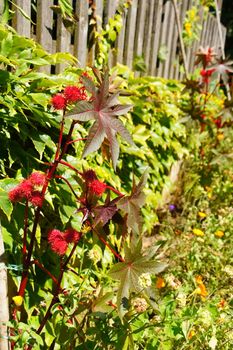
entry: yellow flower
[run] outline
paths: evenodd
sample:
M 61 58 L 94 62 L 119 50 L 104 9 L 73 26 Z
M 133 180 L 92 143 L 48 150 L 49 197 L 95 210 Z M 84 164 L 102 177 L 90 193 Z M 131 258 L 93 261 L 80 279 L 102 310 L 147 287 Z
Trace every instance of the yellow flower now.
M 188 334 L 188 338 L 189 340 L 193 338 L 193 336 L 197 335 L 196 334 L 196 332 L 192 329 L 191 329 Z
M 202 278 L 202 276 L 201 275 L 197 275 L 195 278 L 196 283 L 198 284 L 202 284 L 203 283 Z
M 198 287 L 196 288 L 195 293 L 199 295 L 204 298 L 208 295 L 208 293 L 204 284 L 203 283 L 199 283 Z
M 193 22 L 195 20 L 196 14 L 196 8 L 191 8 L 193 9 L 189 10 L 189 17 Z
M 217 133 L 217 138 L 220 142 L 221 141 L 224 139 L 224 134 L 220 133 L 218 135 Z
M 87 224 L 83 225 L 83 227 L 81 229 L 81 233 L 85 234 L 89 232 L 91 229 L 92 228 L 88 225 Z
M 207 214 L 203 212 L 200 212 L 199 210 L 198 215 L 200 218 L 206 218 Z
M 204 236 L 204 232 L 202 230 L 194 228 L 192 231 L 196 236 Z
M 160 289 L 165 287 L 165 282 L 163 278 L 162 277 L 158 277 L 156 283 L 156 288 Z
M 191 32 L 192 24 L 190 22 L 186 22 L 184 25 L 185 30 L 188 36 L 192 36 L 192 30 Z
M 14 301 L 15 305 L 19 307 L 20 306 L 22 305 L 23 301 L 23 297 L 21 296 L 15 296 L 11 299 Z
M 222 238 L 224 236 L 224 232 L 220 230 L 218 230 L 215 232 L 215 236 L 220 237 L 218 238 Z

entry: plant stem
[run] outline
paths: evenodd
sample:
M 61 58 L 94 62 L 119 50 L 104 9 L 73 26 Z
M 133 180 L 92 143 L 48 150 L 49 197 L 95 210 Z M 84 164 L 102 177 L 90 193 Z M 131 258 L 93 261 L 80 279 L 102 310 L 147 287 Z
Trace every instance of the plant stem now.
M 58 284 L 58 281 L 54 275 L 49 271 L 37 260 L 33 260 L 32 262 L 31 260 L 31 264 L 35 264 L 36 265 L 42 270 L 47 273 L 48 276 L 52 279 L 55 284 Z
M 88 139 L 86 138 L 81 138 L 73 140 L 72 140 L 67 143 L 70 144 L 81 141 Z
M 106 188 L 111 190 L 113 192 L 117 194 L 121 197 L 122 197 L 125 195 L 123 194 L 111 186 L 107 186 Z
M 62 160 L 59 160 L 59 164 L 60 164 L 64 165 L 68 167 L 72 170 L 73 170 L 80 175 L 81 175 L 81 171 L 80 173 L 77 169 L 67 162 Z
M 125 261 L 111 246 L 93 227 L 92 226 L 92 229 L 97 235 L 99 239 L 103 242 L 105 246 L 109 248 L 116 258 L 120 260 L 121 262 L 125 262 Z
M 55 178 L 61 179 L 66 182 L 66 183 L 69 187 L 72 192 L 77 200 L 79 200 L 79 198 L 76 194 L 72 186 L 68 180 L 62 176 L 58 175 L 56 175 Z
M 40 334 L 44 327 L 51 314 L 51 309 L 53 306 L 57 301 L 58 296 L 61 289 L 61 284 L 65 269 L 71 258 L 75 250 L 78 243 L 79 242 L 75 243 L 69 255 L 63 264 L 61 264 L 61 269 L 60 274 L 57 281 L 57 286 L 52 299 L 45 315 L 37 331 L 35 332 L 38 334 Z M 34 345 L 31 345 L 27 347 L 27 350 L 31 350 L 33 346 Z
M 61 122 L 58 143 L 57 148 L 54 160 L 47 171 L 47 174 L 45 183 L 43 186 L 41 193 L 44 202 L 45 194 L 47 190 L 50 181 L 53 177 L 58 165 L 60 162 L 62 157 L 65 153 L 69 144 L 66 144 L 70 141 L 75 124 L 76 123 L 72 122 L 67 138 L 66 142 L 62 150 L 61 149 L 62 140 L 64 129 L 64 113 Z M 36 208 L 34 222 L 31 234 L 31 237 L 27 255 L 24 262 L 23 271 L 20 285 L 18 293 L 19 296 L 24 297 L 25 292 L 28 279 L 29 269 L 31 261 L 32 254 L 34 246 L 37 227 L 39 223 L 40 214 L 41 210 L 41 206 Z M 14 309 L 13 312 L 14 315 Z
M 27 199 L 26 203 L 24 215 L 24 225 L 23 242 L 22 252 L 23 258 L 23 267 L 25 264 L 27 249 L 27 239 L 28 223 L 28 201 Z
M 61 123 L 58 142 L 56 153 L 55 156 L 55 161 L 59 159 L 59 157 L 62 141 L 64 129 L 64 117 L 65 111 L 64 111 Z

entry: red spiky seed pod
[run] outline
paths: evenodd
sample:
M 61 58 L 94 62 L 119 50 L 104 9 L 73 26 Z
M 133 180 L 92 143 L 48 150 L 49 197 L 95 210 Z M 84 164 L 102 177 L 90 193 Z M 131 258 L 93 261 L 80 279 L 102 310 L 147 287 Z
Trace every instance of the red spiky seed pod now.
M 64 233 L 56 229 L 52 229 L 48 234 L 48 241 L 50 245 L 52 251 L 53 251 L 57 254 L 62 256 L 63 255 L 65 254 L 68 247 L 68 244 L 65 238 Z
M 107 186 L 106 185 L 106 184 L 98 180 L 93 180 L 95 181 L 92 181 L 89 185 L 90 192 L 98 196 L 101 196 L 105 191 Z
M 64 110 L 66 106 L 67 102 L 65 97 L 61 94 L 57 94 L 53 96 L 51 100 L 51 103 L 54 108 L 54 109 L 59 110 Z

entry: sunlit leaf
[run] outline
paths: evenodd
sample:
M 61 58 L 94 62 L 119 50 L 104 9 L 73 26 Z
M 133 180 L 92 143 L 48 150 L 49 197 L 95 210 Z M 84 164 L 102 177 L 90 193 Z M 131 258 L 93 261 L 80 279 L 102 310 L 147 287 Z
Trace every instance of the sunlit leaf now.
M 110 276 L 114 279 L 120 280 L 120 283 L 117 296 L 117 304 L 119 313 L 121 320 L 127 311 L 128 311 L 129 305 L 128 306 L 130 291 L 139 292 L 143 289 L 139 282 L 139 278 L 142 274 L 146 273 L 157 274 L 163 271 L 167 266 L 167 264 L 156 260 L 151 260 L 145 255 L 143 255 L 141 241 L 139 241 L 137 245 L 129 247 L 125 246 L 125 261 L 118 263 L 111 268 L 109 272 Z
M 92 93 L 93 101 L 90 102 L 82 101 L 77 104 L 73 111 L 65 116 L 71 119 L 81 121 L 86 121 L 94 119 L 95 121 L 89 132 L 82 156 L 85 157 L 89 154 L 99 149 L 105 137 L 109 140 L 111 154 L 114 170 L 116 166 L 119 155 L 119 146 L 116 137 L 116 133 L 119 133 L 129 144 L 134 145 L 134 143 L 130 134 L 123 124 L 117 117 L 126 113 L 131 109 L 131 105 L 120 105 L 118 99 L 118 93 L 110 95 L 109 90 L 109 75 L 107 70 L 105 70 L 98 88 L 96 89 L 92 79 L 86 76 L 82 77 L 83 82 L 87 90 Z
M 117 207 L 122 210 L 126 215 L 127 213 L 127 226 L 133 230 L 135 232 L 139 234 L 141 230 L 142 224 L 142 222 L 140 210 L 143 205 L 145 201 L 145 195 L 142 191 L 145 184 L 147 180 L 148 174 L 147 170 L 142 176 L 142 177 L 139 182 L 138 185 L 133 186 L 132 192 L 131 195 L 121 198 L 117 204 Z

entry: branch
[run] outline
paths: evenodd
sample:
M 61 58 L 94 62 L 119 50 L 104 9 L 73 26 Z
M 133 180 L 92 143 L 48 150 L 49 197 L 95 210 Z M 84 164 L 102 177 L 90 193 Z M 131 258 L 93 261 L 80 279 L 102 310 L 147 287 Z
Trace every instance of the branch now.
M 4 259 L 4 247 L 1 228 L 1 221 L 0 223 L 0 350 L 5 350 L 9 349 L 8 335 L 7 328 L 8 327 L 3 324 L 9 321 L 8 297 L 7 275 L 7 270 Z

